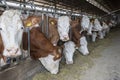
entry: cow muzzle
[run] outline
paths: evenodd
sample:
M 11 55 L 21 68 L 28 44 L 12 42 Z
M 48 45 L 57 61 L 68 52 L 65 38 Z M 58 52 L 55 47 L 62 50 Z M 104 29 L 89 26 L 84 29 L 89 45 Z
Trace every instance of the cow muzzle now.
M 66 64 L 73 64 L 73 61 L 66 61 Z
M 63 41 L 68 41 L 69 40 L 69 36 L 63 36 L 62 42 Z
M 21 55 L 21 53 L 20 48 L 6 48 L 3 54 L 4 56 L 9 57 L 16 57 Z

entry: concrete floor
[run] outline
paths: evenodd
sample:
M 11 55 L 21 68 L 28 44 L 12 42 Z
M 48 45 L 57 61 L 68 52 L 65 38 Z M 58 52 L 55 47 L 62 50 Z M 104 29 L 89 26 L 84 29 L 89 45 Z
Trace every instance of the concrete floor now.
M 120 37 L 119 33 L 120 31 L 115 32 L 117 33 L 113 33 L 114 35 L 110 38 L 112 39 L 109 45 L 110 46 L 108 46 L 101 51 L 100 53 L 102 56 L 98 58 L 93 59 L 94 64 L 95 65 L 91 67 L 93 68 L 90 68 L 85 71 L 82 72 L 84 72 L 80 80 L 120 80 Z

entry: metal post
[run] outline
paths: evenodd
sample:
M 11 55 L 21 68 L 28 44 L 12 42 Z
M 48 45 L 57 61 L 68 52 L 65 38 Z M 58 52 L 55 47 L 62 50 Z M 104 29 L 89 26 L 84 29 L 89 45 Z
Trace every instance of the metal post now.
M 44 32 L 44 13 L 42 13 L 42 21 L 41 26 L 43 34 Z
M 31 29 L 27 28 L 28 36 L 28 58 L 30 55 L 30 30 Z
M 49 34 L 49 17 L 47 13 L 46 16 L 46 24 L 47 22 L 46 27 L 46 35 L 48 38 Z
M 6 11 L 7 9 L 8 11 L 9 7 L 6 2 L 6 0 L 3 0 L 4 3 L 6 7 Z

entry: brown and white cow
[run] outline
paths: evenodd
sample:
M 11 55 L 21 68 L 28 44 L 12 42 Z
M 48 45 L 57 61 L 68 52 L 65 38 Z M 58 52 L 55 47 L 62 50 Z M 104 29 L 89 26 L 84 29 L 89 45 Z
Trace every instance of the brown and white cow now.
M 71 21 L 71 25 L 70 32 L 71 30 L 70 34 L 71 38 L 71 41 L 68 41 L 64 43 L 64 47 L 63 52 L 65 56 L 66 62 L 66 64 L 73 64 L 73 58 L 75 50 L 78 48 L 79 51 L 84 55 L 90 54 L 89 53 L 87 46 L 87 40 L 86 40 L 84 32 L 80 32 L 82 31 L 82 28 L 84 31 L 85 27 L 84 29 L 81 27 L 81 19 L 82 18 Z
M 21 15 L 20 11 L 14 10 L 8 10 L 4 11 L 2 15 L 0 17 L 0 32 L 4 48 L 3 53 L 2 52 L 3 56 L 10 57 L 16 57 L 21 55 L 22 54 L 21 51 L 20 47 L 22 39 L 23 28 L 23 24 L 21 19 Z
M 28 26 L 32 27 L 30 31 L 30 56 L 34 59 L 39 59 L 46 69 L 52 73 L 53 74 L 57 74 L 59 70 L 59 63 L 61 59 L 61 54 L 60 50 L 57 46 L 53 46 L 53 45 L 46 36 L 42 33 L 40 29 L 41 29 L 40 26 L 34 27 L 36 26 L 33 26 L 37 24 L 32 25 L 34 24 L 29 22 L 24 26 Z M 24 33 L 23 36 L 23 49 L 25 49 L 26 51 L 27 47 L 27 43 L 26 45 L 27 41 L 27 33 Z M 31 19 L 30 21 L 32 21 Z
M 95 42 L 96 41 L 96 37 L 99 35 L 102 40 L 102 33 L 101 35 L 102 27 L 99 20 L 97 19 L 92 18 L 91 20 L 90 18 L 90 23 L 88 31 L 89 36 L 90 35 L 92 35 L 92 41 Z
M 72 37 L 72 41 L 77 45 L 75 46 L 79 48 L 77 49 L 84 55 L 90 54 L 89 53 L 87 46 L 87 41 L 85 37 L 85 32 L 83 31 L 84 32 L 80 32 L 82 28 L 81 29 L 80 19 L 78 19 L 71 22 L 71 29 L 72 35 L 71 33 Z

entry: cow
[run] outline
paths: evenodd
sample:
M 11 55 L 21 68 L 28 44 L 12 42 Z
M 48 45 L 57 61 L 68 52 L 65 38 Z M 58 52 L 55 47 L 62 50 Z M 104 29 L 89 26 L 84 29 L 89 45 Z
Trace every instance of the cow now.
M 62 56 L 61 51 L 58 46 L 53 46 L 53 45 L 50 41 L 40 29 L 41 29 L 40 26 L 35 27 L 37 26 L 36 25 L 37 23 L 33 25 L 34 24 L 29 22 L 25 24 L 24 25 L 24 26 L 28 26 L 31 27 L 30 30 L 30 54 L 31 58 L 36 60 L 36 59 L 40 60 L 44 67 L 53 74 L 57 74 L 59 70 L 59 63 L 61 59 Z M 24 32 L 23 37 L 23 49 L 26 50 L 27 50 L 28 47 L 26 43 L 28 43 L 27 34 L 28 33 Z M 26 22 L 25 20 L 24 22 Z
M 99 35 L 102 40 L 101 30 L 102 32 L 102 27 L 99 20 L 94 18 L 91 18 L 90 21 L 88 32 L 89 35 L 92 35 L 92 41 L 95 42 L 96 40 L 97 35 Z
M 77 47 L 79 51 L 84 55 L 88 55 L 89 53 L 87 46 L 87 41 L 85 37 L 85 32 L 84 31 L 80 32 L 82 28 L 81 26 L 81 22 L 80 24 L 81 20 L 79 19 L 75 19 L 77 20 L 71 21 L 71 30 L 69 31 L 73 32 L 71 34 L 72 38 L 71 39 L 76 45 L 76 49 Z
M 24 28 L 23 25 L 21 18 L 21 12 L 16 10 L 8 10 L 4 11 L 2 15 L 0 17 L 0 32 L 4 48 L 2 52 L 2 55 L 6 57 L 16 57 L 21 55 L 22 53 L 21 54 L 21 49 L 20 47 L 22 39 L 23 29 Z
M 70 24 L 71 24 L 70 27 L 71 25 L 70 32 L 69 33 L 71 37 L 70 40 L 70 41 L 65 42 L 64 45 L 63 53 L 64 53 L 66 61 L 66 64 L 73 64 L 73 58 L 75 50 L 77 49 L 84 55 L 88 55 L 89 53 L 87 46 L 87 41 L 85 37 L 85 32 L 83 31 L 87 29 L 83 27 L 81 27 L 81 22 L 82 18 L 79 18 L 75 20 L 72 20 Z M 85 22 L 84 20 L 83 22 Z

